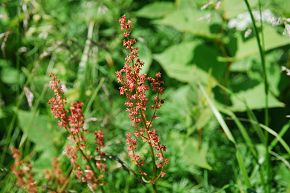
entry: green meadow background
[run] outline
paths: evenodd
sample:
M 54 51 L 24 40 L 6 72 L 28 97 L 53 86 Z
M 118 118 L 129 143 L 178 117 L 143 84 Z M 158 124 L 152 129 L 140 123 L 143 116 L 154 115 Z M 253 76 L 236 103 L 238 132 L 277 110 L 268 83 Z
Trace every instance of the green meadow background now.
M 49 87 L 48 73 L 54 72 L 60 79 L 69 102 L 78 100 L 83 102 L 86 126 L 91 130 L 101 129 L 105 132 L 106 152 L 119 158 L 129 165 L 125 136 L 132 128 L 124 104 L 125 98 L 119 94 L 115 72 L 121 69 L 124 63 L 125 52 L 122 46 L 122 34 L 117 20 L 124 14 L 134 22 L 133 36 L 137 38 L 140 58 L 146 63 L 141 72 L 153 75 L 160 70 L 165 85 L 164 104 L 158 113 L 159 118 L 155 124 L 162 141 L 167 147 L 166 155 L 170 160 L 165 177 L 158 181 L 157 185 L 159 192 L 170 193 L 226 193 L 230 192 L 253 193 L 290 193 L 290 69 L 290 13 L 290 0 L 178 0 L 172 1 L 140 0 L 0 0 L 0 193 L 26 192 L 15 185 L 17 180 L 10 170 L 13 160 L 9 148 L 16 147 L 20 149 L 24 159 L 32 163 L 36 181 L 43 183 L 43 170 L 51 167 L 51 160 L 56 157 L 60 158 L 63 171 L 68 173 L 70 166 L 69 161 L 63 154 L 67 140 L 64 131 L 57 126 L 47 103 L 53 94 Z M 151 186 L 137 180 L 113 160 L 107 160 L 106 192 L 152 192 Z M 80 183 L 72 176 L 66 192 L 90 192 L 86 184 Z

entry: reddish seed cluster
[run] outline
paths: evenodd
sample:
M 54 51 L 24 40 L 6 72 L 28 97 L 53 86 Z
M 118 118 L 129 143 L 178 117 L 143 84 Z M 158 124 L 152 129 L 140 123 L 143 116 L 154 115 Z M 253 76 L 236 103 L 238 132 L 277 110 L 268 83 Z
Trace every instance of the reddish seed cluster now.
M 84 117 L 82 111 L 82 109 L 83 103 L 79 102 L 73 102 L 71 106 L 70 111 L 71 115 L 68 118 L 70 126 L 70 131 L 72 135 L 77 135 L 83 127 L 84 125 Z
M 124 32 L 122 36 L 126 39 L 122 42 L 124 47 L 128 53 L 126 57 L 124 66 L 121 70 L 116 72 L 117 79 L 121 86 L 120 89 L 120 94 L 126 96 L 127 100 L 125 103 L 126 109 L 129 113 L 129 117 L 132 122 L 132 124 L 135 128 L 135 140 L 129 132 L 127 135 L 128 152 L 131 159 L 134 163 L 141 167 L 144 162 L 135 151 L 137 147 L 137 139 L 148 143 L 155 151 L 155 157 L 157 158 L 156 167 L 161 169 L 160 175 L 161 177 L 165 175 L 163 167 L 168 164 L 168 158 L 164 158 L 163 154 L 166 150 L 166 146 L 160 145 L 160 139 L 155 129 L 153 129 L 153 122 L 157 117 L 156 113 L 164 102 L 160 97 L 163 92 L 162 81 L 160 80 L 161 76 L 160 72 L 156 73 L 155 78 L 149 77 L 145 74 L 141 74 L 140 71 L 144 64 L 138 56 L 138 48 L 133 47 L 137 39 L 130 39 L 132 27 L 132 22 L 126 19 L 126 16 L 122 16 L 119 20 L 121 28 Z M 156 94 L 151 101 L 149 99 L 147 94 L 151 87 Z M 149 115 L 148 105 L 152 110 L 154 112 Z
M 86 183 L 91 189 L 95 191 L 99 185 L 100 186 L 103 185 L 101 181 L 102 181 L 104 177 L 103 174 L 101 174 L 96 177 L 96 176 L 91 166 L 88 165 L 87 164 L 83 170 L 79 165 L 75 168 L 77 179 L 78 177 L 79 181 Z
M 96 161 L 96 165 L 98 169 L 101 173 L 105 172 L 106 168 L 106 166 L 103 161 L 102 161 L 105 155 L 105 154 L 102 150 L 102 149 L 105 145 L 104 140 L 104 133 L 100 130 L 94 132 L 95 136 L 96 152 L 98 153 L 99 157 L 100 158 Z
M 131 133 L 127 133 L 126 137 L 126 141 L 127 145 L 128 154 L 133 163 L 140 167 L 144 165 L 144 160 L 141 160 L 139 154 L 138 156 L 136 152 L 135 152 L 137 144 L 137 143 L 136 139 L 133 139 Z
M 77 166 L 76 164 L 78 156 L 77 158 L 77 148 L 74 147 L 76 146 L 68 145 L 65 147 L 65 152 L 67 157 L 69 158 L 72 165 L 73 166 L 75 167 L 73 168 L 78 168 L 75 166 Z
M 81 102 L 72 102 L 69 111 L 65 110 L 66 98 L 62 95 L 64 94 L 60 86 L 60 82 L 55 75 L 51 74 L 50 77 L 52 78 L 50 86 L 56 96 L 49 100 L 49 104 L 51 105 L 51 110 L 55 118 L 59 119 L 59 126 L 63 127 L 69 132 L 68 139 L 71 139 L 72 144 L 67 146 L 65 151 L 68 158 L 69 158 L 72 165 L 75 173 L 77 177 L 80 181 L 85 182 L 94 190 L 98 185 L 102 185 L 103 172 L 105 171 L 106 166 L 103 161 L 104 153 L 100 150 L 104 145 L 104 140 L 102 131 L 95 131 L 94 133 L 96 137 L 96 152 L 100 158 L 96 162 L 92 156 L 86 154 L 87 146 L 85 134 L 90 134 L 88 130 L 84 128 L 83 103 Z M 78 163 L 79 159 L 83 159 L 87 162 L 87 166 L 83 167 Z M 93 164 L 99 171 L 94 171 Z M 98 173 L 98 175 L 95 174 Z
M 16 177 L 18 186 L 19 186 L 25 189 L 27 192 L 32 193 L 37 193 L 37 185 L 34 179 L 32 172 L 32 165 L 21 160 L 21 155 L 18 149 L 14 148 L 11 148 L 12 155 L 15 161 L 11 168 L 12 171 Z
M 162 86 L 163 82 L 160 80 L 161 76 L 160 72 L 156 73 L 156 78 L 149 77 L 145 74 L 140 74 L 140 70 L 144 64 L 138 56 L 138 48 L 135 48 L 134 45 L 136 43 L 136 39 L 129 39 L 130 34 L 132 26 L 132 22 L 129 20 L 127 21 L 125 16 L 122 16 L 119 20 L 122 30 L 125 30 L 124 35 L 125 40 L 123 41 L 123 45 L 128 52 L 128 54 L 126 57 L 124 66 L 121 70 L 116 72 L 117 80 L 121 84 L 120 91 L 120 95 L 126 95 L 127 100 L 125 104 L 129 113 L 129 117 L 131 120 L 133 126 L 137 126 L 142 120 L 142 112 L 146 111 L 147 107 L 148 99 L 146 95 L 147 91 L 149 91 L 150 87 L 147 83 L 148 80 L 153 90 L 158 94 L 155 97 L 154 104 L 150 106 L 152 109 L 156 109 L 160 108 L 162 101 L 159 97 L 163 92 Z
M 70 134 L 69 137 L 79 148 L 84 149 L 86 148 L 86 139 L 84 135 L 84 134 L 89 132 L 88 131 L 87 129 L 84 129 L 84 116 L 82 110 L 83 103 L 81 102 L 72 102 L 70 109 L 70 115 L 68 116 L 69 126 L 69 130 Z
M 60 82 L 54 74 L 50 74 L 51 79 L 50 86 L 53 91 L 55 95 L 54 97 L 49 100 L 48 104 L 50 104 L 52 113 L 57 120 L 58 118 L 58 125 L 61 127 L 67 127 L 68 125 L 67 112 L 65 109 L 66 99 L 67 98 L 63 97 L 63 91 L 61 87 Z
M 45 170 L 44 172 L 44 176 L 47 181 L 53 183 L 55 183 L 57 187 L 56 190 L 56 192 L 64 192 L 61 189 L 68 179 L 67 178 L 61 169 L 59 162 L 60 161 L 56 158 L 53 158 L 52 163 L 52 169 L 50 170 Z

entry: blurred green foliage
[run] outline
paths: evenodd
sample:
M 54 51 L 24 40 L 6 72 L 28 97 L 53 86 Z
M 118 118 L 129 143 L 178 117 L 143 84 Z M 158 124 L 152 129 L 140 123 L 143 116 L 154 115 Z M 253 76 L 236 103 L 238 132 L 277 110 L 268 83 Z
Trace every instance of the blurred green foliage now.
M 114 72 L 122 68 L 125 55 L 122 46 L 122 36 L 119 29 L 118 18 L 124 14 L 134 22 L 134 35 L 137 39 L 141 59 L 146 63 L 142 72 L 152 74 L 158 71 L 162 72 L 166 89 L 164 96 L 166 102 L 160 111 L 157 127 L 164 143 L 167 147 L 170 160 L 166 176 L 157 184 L 160 192 L 186 193 L 193 192 L 265 192 L 265 186 L 269 186 L 272 192 L 290 192 L 290 157 L 287 147 L 290 143 L 289 120 L 285 117 L 290 114 L 290 77 L 280 70 L 282 66 L 290 68 L 290 42 L 289 33 L 290 1 L 276 0 L 250 0 L 251 8 L 265 17 L 261 26 L 261 19 L 257 19 L 266 59 L 266 71 L 270 85 L 268 106 L 270 114 L 270 124 L 266 129 L 260 125 L 264 122 L 264 113 L 266 96 L 264 91 L 263 74 L 258 48 L 253 29 L 243 0 L 177 0 L 173 1 L 93 0 L 68 0 L 64 1 L 50 0 L 1 0 L 0 5 L 0 130 L 0 192 L 22 192 L 15 185 L 15 178 L 11 173 L 9 167 L 13 161 L 8 147 L 15 146 L 20 148 L 25 158 L 31 160 L 40 180 L 41 170 L 50 167 L 52 158 L 62 156 L 66 138 L 53 119 L 47 103 L 52 94 L 48 89 L 48 72 L 55 72 L 64 84 L 65 94 L 69 101 L 79 100 L 85 103 L 86 126 L 90 129 L 101 129 L 105 132 L 106 150 L 109 154 L 115 155 L 129 164 L 129 160 L 126 153 L 125 134 L 131 128 L 123 104 L 124 100 L 119 94 Z M 127 174 L 117 162 L 107 159 L 108 171 L 106 192 L 151 192 L 150 188 Z M 78 183 L 73 177 L 68 189 L 77 192 L 90 192 L 85 184 Z M 266 156 L 270 156 L 270 173 L 268 173 L 265 164 Z M 269 134 L 268 143 L 275 144 L 269 150 L 265 144 L 265 135 Z M 62 158 L 63 169 L 68 171 L 69 163 L 67 159 Z M 280 144 L 281 140 L 286 142 L 286 148 Z

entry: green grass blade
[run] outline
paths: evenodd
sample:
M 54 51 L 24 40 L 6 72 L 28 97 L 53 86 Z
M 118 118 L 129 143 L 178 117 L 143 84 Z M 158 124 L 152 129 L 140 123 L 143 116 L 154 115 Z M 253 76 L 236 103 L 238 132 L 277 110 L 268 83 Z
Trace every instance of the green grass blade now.
M 290 127 L 290 121 L 288 124 L 284 125 L 280 132 L 279 132 L 278 136 L 282 139 L 282 138 L 286 132 L 287 132 Z M 271 150 L 275 147 L 278 142 L 278 138 L 276 138 L 270 143 L 269 148 L 269 150 Z
M 249 135 L 246 128 L 243 125 L 234 113 L 231 112 L 224 109 L 223 112 L 229 115 L 233 120 L 237 126 L 240 131 L 240 134 L 241 132 L 243 138 L 250 150 L 254 157 L 257 159 L 257 152 L 253 143 L 250 136 Z
M 259 124 L 261 127 L 262 128 L 270 134 L 274 136 L 277 140 L 278 141 L 279 141 L 281 145 L 282 145 L 289 155 L 290 155 L 290 148 L 286 142 L 282 139 L 280 135 L 270 128 L 262 124 Z
M 232 134 L 230 130 L 224 120 L 221 114 L 218 110 L 214 103 L 210 98 L 206 92 L 201 84 L 199 84 L 199 87 L 201 91 L 205 97 L 208 104 L 212 112 L 216 118 L 223 130 L 229 140 L 235 144 L 236 144 L 235 139 L 234 139 Z
M 243 158 L 237 146 L 236 149 L 236 156 L 240 170 L 244 182 L 247 187 L 251 187 L 250 181 L 247 173 L 246 167 L 244 163 Z
M 253 122 L 250 122 L 252 126 L 257 133 L 259 137 L 261 142 L 265 143 L 265 136 L 258 124 L 254 124 Z M 247 107 L 247 114 L 250 120 L 252 120 L 256 122 L 258 122 L 258 121 L 255 115 L 251 109 Z
M 276 153 L 272 151 L 270 151 L 270 154 L 277 158 L 277 160 L 279 160 L 283 162 L 284 164 L 289 170 L 290 172 L 290 163 L 283 157 Z

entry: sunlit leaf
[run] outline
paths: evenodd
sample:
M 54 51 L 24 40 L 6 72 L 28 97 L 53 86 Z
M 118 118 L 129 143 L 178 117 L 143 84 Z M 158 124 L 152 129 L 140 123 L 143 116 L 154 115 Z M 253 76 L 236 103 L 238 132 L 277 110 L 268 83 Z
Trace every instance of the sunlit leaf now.
M 213 58 L 206 60 L 210 57 L 206 57 L 202 60 L 203 56 L 197 55 L 203 51 L 204 51 L 209 55 L 217 56 L 208 47 L 200 46 L 197 42 L 193 42 L 187 42 L 172 46 L 160 54 L 155 54 L 154 57 L 161 65 L 167 74 L 171 77 L 183 82 L 194 82 L 198 80 L 203 82 L 207 82 L 209 78 L 214 82 L 214 78 L 212 78 L 208 73 L 207 75 L 207 71 L 212 71 L 216 74 L 222 72 L 223 66 L 215 65 L 213 63 L 215 59 Z M 196 65 L 191 63 L 191 61 L 196 62 Z
M 136 15 L 140 17 L 149 18 L 158 18 L 164 16 L 169 13 L 173 11 L 174 9 L 174 4 L 170 2 L 154 2 L 154 3 L 146 5 L 136 12 Z
M 290 38 L 286 36 L 281 35 L 276 32 L 274 28 L 267 25 L 264 25 L 263 31 L 264 35 L 264 39 L 265 49 L 266 51 L 269 50 L 282 46 L 289 45 L 290 43 Z M 248 40 L 246 40 L 244 41 L 239 35 L 238 40 L 238 47 L 236 55 L 236 58 L 239 59 L 253 55 L 258 54 L 259 54 L 259 51 L 256 40 L 254 37 Z
M 173 12 L 172 12 L 162 19 L 160 20 L 155 21 L 156 24 L 158 24 L 170 26 L 181 32 L 188 32 L 194 34 L 194 35 L 211 37 L 212 35 L 210 31 L 209 24 L 210 26 L 211 22 L 208 18 L 210 13 L 205 12 L 207 11 L 202 11 L 191 9 L 187 8 L 189 9 L 180 9 Z
M 239 92 L 232 96 L 231 99 L 233 104 L 230 108 L 231 110 L 236 111 L 245 111 L 247 110 L 247 106 L 251 109 L 260 109 L 265 108 L 265 104 L 266 96 L 264 90 L 264 86 L 265 85 L 261 84 L 260 85 L 253 87 L 255 88 L 247 89 L 249 90 Z M 269 93 L 268 106 L 269 108 L 278 107 L 284 107 L 284 104 L 278 101 L 275 97 L 270 94 Z
M 222 3 L 222 8 L 224 11 L 224 17 L 229 19 L 235 17 L 239 14 L 242 13 L 247 12 L 247 8 L 244 1 L 242 0 L 223 0 Z M 258 1 L 256 0 L 251 0 L 251 6 L 256 5 Z
M 56 126 L 55 126 L 55 122 L 52 122 L 47 116 L 43 115 L 39 115 L 35 113 L 26 111 L 19 110 L 17 111 L 19 123 L 22 130 L 24 132 L 28 139 L 35 143 L 38 149 L 43 149 L 43 150 L 47 149 L 54 148 L 55 144 L 57 144 L 59 140 L 59 136 L 60 132 L 59 132 L 53 127 L 58 127 Z

